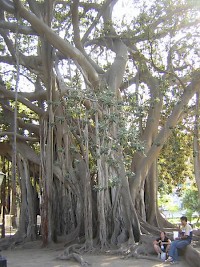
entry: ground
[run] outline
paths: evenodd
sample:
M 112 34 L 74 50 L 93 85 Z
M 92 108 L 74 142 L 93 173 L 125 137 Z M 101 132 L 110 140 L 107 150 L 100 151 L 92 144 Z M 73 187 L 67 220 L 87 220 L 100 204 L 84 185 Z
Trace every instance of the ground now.
M 38 242 L 36 243 L 31 243 L 24 246 L 19 247 L 11 249 L 1 251 L 1 255 L 7 259 L 7 266 L 10 267 L 44 267 L 81 267 L 77 262 L 71 261 L 60 260 L 56 259 L 58 255 L 62 253 L 64 249 L 64 247 L 60 245 L 54 245 L 48 248 L 42 248 Z M 92 267 L 122 267 L 120 266 L 127 267 L 163 267 L 170 266 L 169 264 L 156 261 L 141 259 L 130 258 L 125 260 L 120 258 L 120 256 L 99 254 L 98 255 L 90 254 L 85 254 L 84 258 L 87 262 L 91 264 Z M 184 267 L 189 267 L 188 263 L 187 265 L 181 258 L 181 263 L 177 266 Z

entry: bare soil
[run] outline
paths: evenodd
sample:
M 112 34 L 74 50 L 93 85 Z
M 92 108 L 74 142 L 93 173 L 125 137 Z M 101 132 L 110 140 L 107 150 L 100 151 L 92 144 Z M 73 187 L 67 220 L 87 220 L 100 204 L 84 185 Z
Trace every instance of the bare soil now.
M 74 261 L 58 260 L 57 257 L 64 251 L 64 247 L 61 245 L 53 245 L 47 248 L 42 248 L 40 243 L 36 242 L 31 242 L 23 246 L 15 248 L 1 251 L 1 255 L 7 259 L 7 266 L 10 267 L 39 267 L 37 266 L 44 267 L 80 267 L 80 264 Z M 155 261 L 151 260 L 130 258 L 125 260 L 120 257 L 116 255 L 96 254 L 86 254 L 82 256 L 91 266 L 96 267 L 155 267 L 159 267 L 170 266 L 169 264 L 156 261 L 156 255 L 155 257 Z M 185 267 L 189 266 L 182 258 L 178 266 Z

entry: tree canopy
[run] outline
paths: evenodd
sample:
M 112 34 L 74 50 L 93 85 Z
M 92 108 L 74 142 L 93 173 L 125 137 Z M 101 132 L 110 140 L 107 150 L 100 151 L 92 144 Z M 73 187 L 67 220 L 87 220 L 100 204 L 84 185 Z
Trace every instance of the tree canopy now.
M 115 15 L 123 1 L 92 1 L 16 0 L 10 1 L 0 0 L 1 7 L 0 34 L 0 83 L 1 137 L 0 148 L 2 167 L 9 177 L 5 182 L 5 186 L 13 198 L 11 212 L 16 216 L 16 209 L 20 209 L 18 234 L 32 240 L 36 238 L 35 227 L 37 214 L 41 214 L 43 243 L 55 241 L 62 236 L 69 242 L 84 235 L 86 248 L 92 247 L 96 241 L 103 248 L 110 244 L 118 244 L 128 241 L 132 243 L 139 241 L 142 233 L 150 231 L 149 224 L 158 227 L 163 227 L 166 223 L 159 213 L 157 202 L 158 174 L 158 158 L 167 141 L 171 139 L 172 158 L 179 162 L 179 169 L 175 166 L 173 170 L 178 177 L 187 153 L 187 146 L 179 143 L 187 132 L 176 127 L 181 123 L 186 127 L 190 124 L 193 130 L 199 121 L 199 112 L 196 108 L 199 97 L 200 83 L 200 10 L 200 6 L 193 1 L 179 0 L 159 0 L 146 4 L 146 1 L 127 1 L 129 8 L 123 16 Z M 21 199 L 16 207 L 17 198 Z M 197 140 L 196 148 L 200 147 Z

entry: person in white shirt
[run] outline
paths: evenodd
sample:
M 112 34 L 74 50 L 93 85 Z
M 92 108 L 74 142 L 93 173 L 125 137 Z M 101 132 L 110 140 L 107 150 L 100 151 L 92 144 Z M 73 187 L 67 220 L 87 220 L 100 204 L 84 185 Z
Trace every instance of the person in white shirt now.
M 178 249 L 181 249 L 185 247 L 191 243 L 192 239 L 192 228 L 188 222 L 187 221 L 187 217 L 185 216 L 183 216 L 180 218 L 181 222 L 181 226 L 179 230 L 179 236 L 171 243 L 169 251 L 169 256 L 166 262 L 170 262 L 171 264 L 175 264 L 178 260 Z

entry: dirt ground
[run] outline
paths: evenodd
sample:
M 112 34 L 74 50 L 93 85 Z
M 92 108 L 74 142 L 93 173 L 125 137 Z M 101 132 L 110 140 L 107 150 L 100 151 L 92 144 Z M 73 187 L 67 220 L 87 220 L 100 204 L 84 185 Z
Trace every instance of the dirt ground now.
M 73 261 L 59 260 L 55 258 L 62 253 L 64 249 L 62 246 L 58 246 L 54 245 L 53 247 L 47 248 L 42 248 L 38 243 L 34 245 L 32 244 L 26 245 L 26 247 L 18 247 L 14 249 L 10 249 L 1 251 L 1 255 L 7 259 L 7 267 L 51 267 L 81 267 L 78 263 Z M 140 259 L 130 258 L 125 260 L 120 258 L 120 256 L 110 255 L 102 255 L 86 254 L 82 256 L 87 262 L 91 264 L 90 266 L 95 267 L 154 267 L 159 267 L 170 266 L 169 264 L 156 261 Z M 175 266 L 186 267 L 190 267 L 181 259 L 180 263 Z

